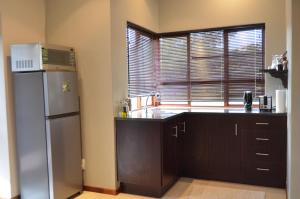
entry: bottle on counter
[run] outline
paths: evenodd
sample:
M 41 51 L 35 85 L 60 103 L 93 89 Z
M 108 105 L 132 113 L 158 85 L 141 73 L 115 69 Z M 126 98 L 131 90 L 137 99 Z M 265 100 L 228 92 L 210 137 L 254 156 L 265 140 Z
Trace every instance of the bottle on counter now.
M 132 105 L 128 104 L 131 102 L 127 100 L 129 99 L 124 99 L 126 100 L 121 100 L 120 103 L 120 111 L 119 116 L 123 118 L 129 117 L 128 116 L 128 114 L 130 110 L 130 106 Z
M 121 113 L 121 117 L 123 118 L 127 118 L 127 112 L 126 108 L 127 110 L 126 106 L 124 107 L 123 108 L 123 109 Z

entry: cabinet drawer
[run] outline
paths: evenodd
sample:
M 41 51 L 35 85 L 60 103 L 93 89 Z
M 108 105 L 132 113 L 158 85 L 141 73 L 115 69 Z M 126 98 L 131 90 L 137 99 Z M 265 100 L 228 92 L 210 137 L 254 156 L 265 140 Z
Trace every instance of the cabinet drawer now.
M 286 174 L 285 167 L 277 164 L 272 164 L 260 162 L 249 162 L 245 164 L 244 171 L 244 179 L 246 183 L 248 183 L 258 185 L 269 186 L 280 187 L 282 188 L 286 186 L 285 175 Z
M 283 164 L 285 163 L 285 158 L 283 153 L 278 153 L 266 151 L 252 150 L 253 151 L 249 151 L 247 155 L 244 157 L 244 161 L 262 162 L 270 163 Z
M 286 119 L 282 117 L 249 117 L 251 118 L 246 118 L 243 123 L 243 126 L 247 127 L 248 129 L 265 130 L 277 130 L 281 129 L 282 130 L 286 129 L 287 124 L 286 123 Z
M 254 130 L 248 129 L 250 130 L 243 130 L 242 149 L 243 156 L 243 160 L 246 161 L 250 160 L 253 161 L 258 161 L 278 163 L 285 161 L 286 154 L 286 136 L 284 132 L 277 131 L 259 130 Z

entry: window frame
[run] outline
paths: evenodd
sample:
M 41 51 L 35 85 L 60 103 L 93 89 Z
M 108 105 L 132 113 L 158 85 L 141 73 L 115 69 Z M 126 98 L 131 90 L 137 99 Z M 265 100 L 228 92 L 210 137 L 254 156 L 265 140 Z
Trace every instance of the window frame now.
M 231 32 L 244 31 L 256 29 L 262 29 L 262 66 L 261 70 L 263 70 L 265 66 L 265 23 L 252 24 L 244 25 L 232 26 L 212 28 L 202 29 L 189 30 L 185 31 L 167 32 L 163 33 L 156 33 L 133 23 L 127 21 L 127 28 L 131 28 L 139 31 L 149 36 L 154 40 L 159 41 L 160 38 L 181 37 L 187 37 L 187 82 L 177 81 L 176 80 L 171 83 L 169 82 L 159 82 L 159 84 L 182 85 L 188 85 L 188 91 L 187 104 L 183 104 L 179 103 L 177 104 L 173 102 L 169 104 L 164 102 L 162 106 L 173 106 L 196 107 L 200 107 L 203 105 L 192 105 L 191 86 L 193 84 L 200 84 L 204 82 L 200 81 L 191 81 L 191 76 L 190 72 L 191 66 L 191 42 L 190 44 L 191 37 L 191 33 L 207 32 L 212 31 L 224 31 L 223 40 L 224 38 L 224 78 L 223 82 L 225 82 L 224 87 L 224 96 L 223 100 L 224 106 L 220 107 L 229 107 L 242 106 L 238 104 L 230 104 L 229 101 L 229 68 L 228 49 L 229 51 L 228 34 Z M 265 86 L 265 75 L 262 75 L 262 81 Z M 251 79 L 242 80 L 248 82 L 256 81 Z M 129 69 L 129 63 L 128 65 L 128 71 Z M 159 46 L 157 50 L 159 51 Z M 222 81 L 221 79 L 217 81 Z M 129 50 L 127 47 L 127 51 Z M 129 72 L 128 75 L 129 78 Z

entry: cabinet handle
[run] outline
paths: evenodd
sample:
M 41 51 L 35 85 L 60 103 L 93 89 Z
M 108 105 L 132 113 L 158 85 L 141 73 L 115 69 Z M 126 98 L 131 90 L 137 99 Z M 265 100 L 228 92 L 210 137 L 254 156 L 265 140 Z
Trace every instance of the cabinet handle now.
M 181 132 L 186 133 L 186 123 L 184 122 L 182 122 L 183 128 L 181 131 Z
M 256 155 L 261 156 L 269 156 L 269 154 L 265 153 L 256 153 Z
M 178 126 L 176 126 L 172 128 L 175 129 L 175 134 L 173 135 L 171 135 L 177 138 L 178 138 Z
M 271 139 L 265 138 L 256 138 L 257 141 L 269 141 Z
M 270 170 L 271 169 L 261 168 L 256 168 L 257 171 L 262 171 L 269 172 Z
M 235 136 L 238 136 L 238 124 L 236 122 L 235 127 Z
M 269 123 L 256 123 L 256 125 L 269 125 Z

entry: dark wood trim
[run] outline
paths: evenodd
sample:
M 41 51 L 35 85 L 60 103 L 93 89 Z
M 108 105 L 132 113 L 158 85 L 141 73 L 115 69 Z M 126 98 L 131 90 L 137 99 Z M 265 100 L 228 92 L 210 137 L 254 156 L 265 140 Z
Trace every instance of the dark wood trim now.
M 117 189 L 110 189 L 95 187 L 87 186 L 83 186 L 83 190 L 86 191 L 92 192 L 105 194 L 112 195 L 118 195 L 120 193 L 120 189 L 119 188 Z
M 261 28 L 265 29 L 265 23 L 257 23 L 257 24 L 239 25 L 235 26 L 219 27 L 214 28 L 198 29 L 183 31 L 179 31 L 160 33 L 157 35 L 160 37 L 165 37 L 180 36 L 184 36 L 190 33 L 204 32 L 211 31 L 225 30 L 229 32 L 232 32 L 242 30 L 246 30 L 256 28 Z
M 156 38 L 164 37 L 181 36 L 186 36 L 191 33 L 204 32 L 210 31 L 225 30 L 229 32 L 231 32 L 243 30 L 247 30 L 255 28 L 263 28 L 261 29 L 265 30 L 265 23 L 250 24 L 242 25 L 230 26 L 211 28 L 197 29 L 182 31 L 167 32 L 161 33 L 157 33 L 141 26 L 131 22 L 127 21 L 127 26 L 137 30 L 149 36 Z
M 127 89 L 127 96 L 130 97 L 130 92 L 129 88 L 130 82 L 129 74 L 130 66 L 129 51 L 129 37 L 128 28 L 126 28 L 126 36 L 127 42 L 126 40 L 127 54 L 127 79 L 128 77 L 127 84 L 128 82 Z
M 152 31 L 148 29 L 134 23 L 127 21 L 127 27 L 129 27 L 133 29 L 137 30 L 142 33 L 146 35 L 152 37 L 150 38 L 154 38 L 154 39 L 159 37 L 158 33 Z
M 223 54 L 215 56 L 211 56 L 195 57 L 191 57 L 192 59 L 197 60 L 213 59 L 217 58 L 232 57 L 244 57 L 249 55 L 249 56 L 253 54 L 249 53 L 235 53 L 237 54 L 229 53 L 225 53 L 227 54 Z M 264 52 L 262 52 L 261 55 L 264 55 Z M 259 54 L 261 53 L 256 53 Z
M 227 31 L 224 31 L 223 38 L 224 45 L 224 106 L 228 106 L 229 104 L 229 86 L 228 82 L 229 78 L 229 57 L 225 55 L 228 55 L 229 50 L 228 49 L 229 45 L 228 33 Z
M 188 34 L 187 39 L 187 73 L 188 89 L 188 105 L 191 105 L 191 100 L 192 102 L 191 95 L 191 75 L 190 73 L 191 69 L 190 65 L 191 57 L 191 51 L 190 38 L 190 34 Z
M 234 79 L 230 80 L 219 80 L 201 81 L 194 81 L 196 80 L 190 81 L 174 81 L 162 82 L 161 85 L 186 85 L 190 84 L 194 85 L 205 84 L 218 84 L 222 83 L 226 84 L 233 83 L 248 83 L 261 82 L 263 83 L 265 81 L 258 79 Z
M 266 60 L 265 51 L 265 27 L 262 31 L 262 43 L 263 41 L 262 45 L 263 57 L 262 63 L 263 62 L 262 66 L 262 70 L 266 69 L 265 68 L 265 58 Z M 262 78 L 263 82 L 265 82 L 265 76 L 263 73 Z M 265 87 L 264 90 L 265 92 Z
M 154 57 L 153 61 L 154 63 L 154 74 L 156 74 L 158 78 L 159 76 L 160 78 L 160 41 L 158 37 L 157 39 L 153 40 L 154 52 L 153 51 Z M 156 81 L 155 84 L 155 88 L 156 92 L 158 90 L 159 82 L 160 81 Z

